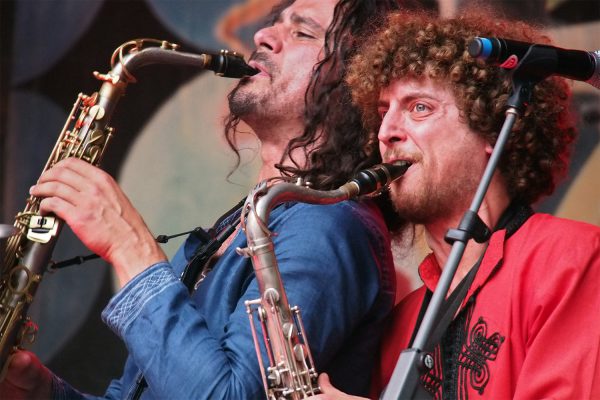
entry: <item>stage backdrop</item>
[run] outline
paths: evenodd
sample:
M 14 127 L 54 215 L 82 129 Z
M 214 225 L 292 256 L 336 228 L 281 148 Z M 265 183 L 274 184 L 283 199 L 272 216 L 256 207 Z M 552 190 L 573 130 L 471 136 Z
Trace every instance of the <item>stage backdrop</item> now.
M 180 43 L 184 51 L 199 52 L 226 47 L 247 53 L 252 47 L 252 33 L 274 0 L 1 0 L 0 8 L 0 222 L 12 224 L 15 213 L 24 207 L 29 186 L 37 180 L 79 91 L 90 95 L 101 86 L 91 71 L 108 72 L 111 53 L 119 44 L 134 38 L 151 37 Z M 103 166 L 120 182 L 155 234 L 171 234 L 211 224 L 220 215 L 248 193 L 254 183 L 257 166 L 257 144 L 250 134 L 245 139 L 242 166 L 227 178 L 235 160 L 222 139 L 222 120 L 227 111 L 225 96 L 236 81 L 217 77 L 213 73 L 171 66 L 152 66 L 138 72 L 138 83 L 130 85 L 114 116 L 115 137 L 108 149 Z M 109 379 L 119 374 L 126 353 L 123 345 L 100 321 L 100 313 L 115 290 L 111 268 L 99 260 L 46 275 L 30 312 L 40 326 L 40 332 L 32 348 L 50 368 L 82 390 L 98 394 L 102 393 Z M 574 149 L 574 160 L 567 180 L 553 197 L 537 206 L 540 210 L 593 223 L 600 224 L 600 189 L 595 174 L 600 172 L 598 143 L 600 124 L 600 103 L 598 90 L 578 83 L 574 88 L 581 135 Z M 523 2 L 498 2 L 507 14 L 535 20 L 548 26 L 560 46 L 590 50 L 600 48 L 600 4 L 596 1 L 533 1 L 523 8 Z M 59 241 L 54 257 L 56 261 L 88 253 L 66 228 Z M 423 5 L 454 13 L 469 2 L 450 2 L 439 5 L 432 1 L 424 1 Z M 181 239 L 174 239 L 164 247 L 170 256 L 181 243 Z

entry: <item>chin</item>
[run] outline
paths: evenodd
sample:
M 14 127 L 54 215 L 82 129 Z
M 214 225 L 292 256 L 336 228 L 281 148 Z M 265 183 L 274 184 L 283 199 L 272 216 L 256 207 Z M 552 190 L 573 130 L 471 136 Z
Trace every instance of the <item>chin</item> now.
M 402 192 L 391 188 L 390 195 L 396 213 L 402 218 L 413 223 L 419 224 L 423 224 L 430 221 L 435 210 L 431 208 L 430 203 L 427 198 L 420 196 L 414 191 L 407 192 L 407 191 Z

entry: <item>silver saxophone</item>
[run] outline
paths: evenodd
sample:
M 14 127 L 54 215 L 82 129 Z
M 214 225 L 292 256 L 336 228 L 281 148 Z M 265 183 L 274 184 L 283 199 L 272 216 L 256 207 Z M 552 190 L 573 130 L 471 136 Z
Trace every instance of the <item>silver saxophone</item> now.
M 100 89 L 91 95 L 79 94 L 47 162 L 42 172 L 46 171 L 61 160 L 71 157 L 75 157 L 98 166 L 113 134 L 113 128 L 108 126 L 118 101 L 124 94 L 128 84 L 136 82 L 134 72 L 144 66 L 154 64 L 165 64 L 213 70 L 219 76 L 238 78 L 255 74 L 259 72 L 246 64 L 242 56 L 226 50 L 213 54 L 194 54 L 177 51 L 178 45 L 161 40 L 151 39 L 136 39 L 123 44 L 114 51 L 111 58 L 111 71 L 105 74 L 94 72 L 94 76 L 102 82 Z M 38 327 L 26 316 L 27 308 L 32 301 L 43 274 L 50 262 L 52 252 L 64 222 L 53 215 L 40 215 L 39 208 L 41 198 L 31 196 L 27 199 L 25 209 L 16 216 L 14 225 L 16 232 L 8 238 L 3 256 L 0 273 L 0 381 L 4 378 L 11 353 L 27 342 L 32 342 Z
M 382 192 L 390 183 L 403 175 L 410 165 L 407 161 L 400 161 L 394 164 L 380 164 L 360 172 L 352 179 L 335 190 L 321 191 L 308 188 L 299 181 L 293 183 L 289 181 L 279 182 L 282 178 L 277 178 L 261 182 L 250 192 L 245 203 L 241 218 L 242 227 L 247 237 L 247 248 L 237 249 L 238 254 L 251 258 L 261 297 L 257 299 L 245 301 L 266 395 L 269 400 L 292 399 L 302 399 L 320 393 L 317 381 L 318 376 L 305 332 L 299 308 L 290 306 L 283 285 L 274 251 L 273 234 L 267 227 L 270 213 L 274 207 L 284 202 L 295 201 L 313 204 L 331 204 L 362 196 L 374 196 Z M 255 323 L 255 313 L 260 324 L 269 365 L 266 369 L 261 354 L 261 348 Z

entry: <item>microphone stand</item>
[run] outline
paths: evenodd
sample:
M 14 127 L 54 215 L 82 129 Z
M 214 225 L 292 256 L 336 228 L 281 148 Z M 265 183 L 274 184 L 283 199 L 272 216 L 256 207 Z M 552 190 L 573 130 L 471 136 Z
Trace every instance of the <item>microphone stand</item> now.
M 531 46 L 512 74 L 512 94 L 507 103 L 506 117 L 500 133 L 468 211 L 465 212 L 457 229 L 450 229 L 444 239 L 452 244 L 452 248 L 413 342 L 412 347 L 402 351 L 387 387 L 380 398 L 384 400 L 409 399 L 431 399 L 432 395 L 426 391 L 420 383 L 420 376 L 433 368 L 434 362 L 431 352 L 441 339 L 452 319 L 448 318 L 442 320 L 443 315 L 442 311 L 449 288 L 463 255 L 467 243 L 471 238 L 480 243 L 486 242 L 491 235 L 491 231 L 479 217 L 478 213 L 516 119 L 521 116 L 525 108 L 529 104 L 535 84 L 551 75 L 556 62 L 548 50 L 541 47 Z M 454 315 L 462 300 L 455 302 Z M 463 300 L 467 291 L 463 293 Z

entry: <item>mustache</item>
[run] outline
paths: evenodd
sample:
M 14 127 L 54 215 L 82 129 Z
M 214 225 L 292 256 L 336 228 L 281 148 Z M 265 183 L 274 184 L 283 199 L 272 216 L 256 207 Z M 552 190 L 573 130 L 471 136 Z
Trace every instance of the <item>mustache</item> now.
M 415 161 L 419 161 L 419 159 L 418 155 L 412 154 L 405 152 L 399 151 L 392 149 L 387 149 L 381 157 L 385 160 L 405 160 L 414 163 Z

